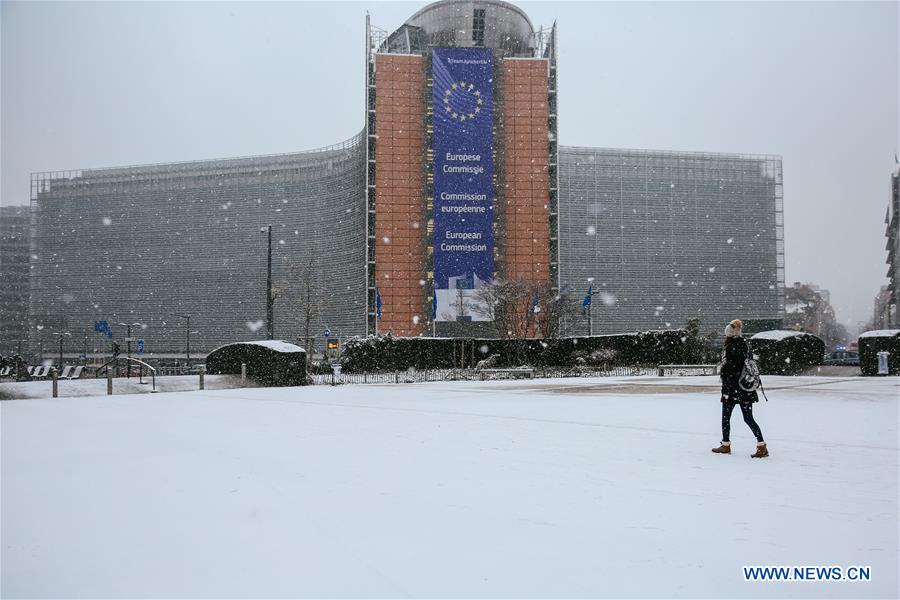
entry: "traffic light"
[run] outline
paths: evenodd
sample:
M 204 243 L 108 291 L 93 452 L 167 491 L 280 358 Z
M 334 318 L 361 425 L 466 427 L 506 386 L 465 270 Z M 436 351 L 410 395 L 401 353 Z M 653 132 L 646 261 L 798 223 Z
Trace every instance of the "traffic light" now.
M 121 351 L 119 343 L 115 342 L 113 342 L 113 356 L 117 358 Z

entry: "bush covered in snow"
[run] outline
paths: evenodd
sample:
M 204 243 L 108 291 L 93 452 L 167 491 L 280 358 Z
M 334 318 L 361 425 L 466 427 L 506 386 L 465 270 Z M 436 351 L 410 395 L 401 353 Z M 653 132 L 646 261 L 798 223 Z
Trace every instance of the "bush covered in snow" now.
M 241 374 L 241 364 L 247 364 L 247 374 L 250 379 L 271 386 L 292 386 L 307 384 L 306 363 L 306 353 L 302 348 L 286 342 L 270 340 L 264 341 L 234 343 L 219 347 L 209 354 L 206 360 L 207 372 L 211 374 Z
M 412 368 L 419 369 L 454 368 L 454 340 L 447 338 L 396 337 L 388 334 L 381 336 L 355 337 L 345 341 L 341 361 L 345 372 L 397 371 Z
M 825 345 L 823 340 L 810 333 L 791 331 L 769 331 L 758 333 L 749 340 L 754 353 L 759 356 L 758 365 L 762 374 L 792 375 L 802 372 L 811 366 L 821 366 L 825 352 Z
M 900 330 L 881 330 L 866 332 L 860 335 L 858 340 L 859 350 L 860 368 L 863 375 L 878 375 L 878 352 L 885 351 L 890 353 L 888 361 L 889 373 L 893 375 L 900 375 Z
M 402 338 L 389 335 L 376 337 L 352 338 L 346 342 L 342 359 L 345 372 L 397 371 L 410 368 L 423 369 L 474 367 L 478 362 L 493 356 L 492 367 L 513 367 L 527 365 L 537 367 L 574 366 L 578 365 L 593 366 L 649 365 L 668 364 L 697 364 L 701 359 L 697 346 L 688 343 L 687 331 L 681 329 L 612 335 L 540 340 L 536 339 L 520 340 L 499 339 L 483 340 L 414 337 Z

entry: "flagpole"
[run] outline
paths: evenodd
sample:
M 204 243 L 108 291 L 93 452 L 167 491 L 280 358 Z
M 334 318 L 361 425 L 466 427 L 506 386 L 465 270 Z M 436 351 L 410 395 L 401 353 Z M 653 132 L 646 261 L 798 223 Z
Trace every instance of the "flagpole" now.
M 375 289 L 375 336 L 378 337 L 379 331 L 378 323 L 380 319 L 381 315 L 381 300 L 380 293 L 376 284 Z
M 592 297 L 598 293 L 593 291 L 593 278 L 588 278 L 589 287 L 582 303 L 584 309 L 586 309 L 588 318 L 588 335 L 592 336 L 593 332 L 592 323 Z
M 437 294 L 436 281 L 433 281 L 433 286 L 432 290 L 433 294 L 432 301 L 432 338 L 436 337 L 436 323 L 437 301 Z

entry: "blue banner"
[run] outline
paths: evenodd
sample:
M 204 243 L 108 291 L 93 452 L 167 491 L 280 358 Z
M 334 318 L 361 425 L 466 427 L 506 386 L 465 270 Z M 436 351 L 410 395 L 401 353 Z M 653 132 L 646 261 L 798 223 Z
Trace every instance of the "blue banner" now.
M 110 339 L 113 335 L 111 327 L 106 319 L 99 321 L 95 321 L 95 331 L 107 335 Z
M 489 48 L 434 48 L 432 53 L 433 98 L 434 206 L 434 251 L 433 256 L 436 300 L 435 321 L 484 321 L 489 319 L 479 312 L 474 296 L 477 288 L 492 279 L 494 268 L 494 244 L 492 227 L 494 218 L 493 149 L 493 55 Z

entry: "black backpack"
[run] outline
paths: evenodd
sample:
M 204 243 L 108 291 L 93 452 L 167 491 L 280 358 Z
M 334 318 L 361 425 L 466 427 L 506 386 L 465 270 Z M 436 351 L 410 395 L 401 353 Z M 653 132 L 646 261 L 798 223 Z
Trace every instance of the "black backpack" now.
M 759 368 L 749 343 L 744 340 L 747 354 L 744 363 L 740 376 L 738 380 L 738 385 L 741 390 L 748 392 L 752 392 L 760 389 L 763 393 L 764 398 L 768 401 L 762 386 L 762 382 Z

